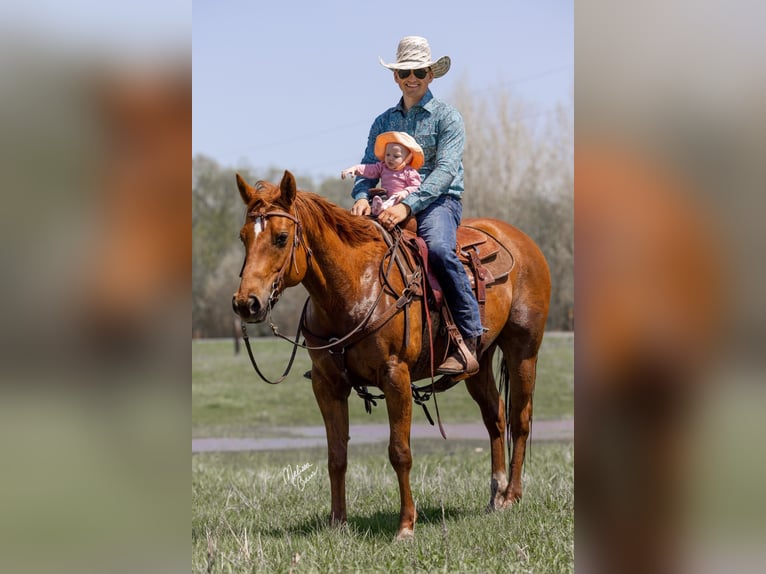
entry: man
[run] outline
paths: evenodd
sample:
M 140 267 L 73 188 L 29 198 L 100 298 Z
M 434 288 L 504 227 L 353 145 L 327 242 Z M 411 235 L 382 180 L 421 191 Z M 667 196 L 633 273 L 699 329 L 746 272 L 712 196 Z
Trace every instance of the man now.
M 379 134 L 390 131 L 403 131 L 413 136 L 424 152 L 425 162 L 420 171 L 422 182 L 416 191 L 397 204 L 380 213 L 377 220 L 389 230 L 412 215 L 417 219 L 418 233 L 428 245 L 430 266 L 441 284 L 446 301 L 465 345 L 461 345 L 436 369 L 439 374 L 470 376 L 479 370 L 476 355 L 477 342 L 483 331 L 478 306 L 467 277 L 456 253 L 456 234 L 462 213 L 463 174 L 462 157 L 465 140 L 464 123 L 458 111 L 444 102 L 434 98 L 429 88 L 431 82 L 447 73 L 452 62 L 446 55 L 432 62 L 430 48 L 426 38 L 409 36 L 402 39 L 398 45 L 396 62 L 388 65 L 380 58 L 381 65 L 393 71 L 393 76 L 402 93 L 399 103 L 376 118 L 370 130 L 367 147 L 362 163 L 375 162 L 374 143 Z M 376 181 L 358 177 L 352 192 L 355 202 L 351 210 L 356 215 L 370 215 L 369 190 Z

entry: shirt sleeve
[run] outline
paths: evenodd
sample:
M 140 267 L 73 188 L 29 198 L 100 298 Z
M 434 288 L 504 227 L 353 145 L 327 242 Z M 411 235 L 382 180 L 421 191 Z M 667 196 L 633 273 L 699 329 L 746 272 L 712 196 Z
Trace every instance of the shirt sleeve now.
M 373 164 L 363 164 L 359 166 L 361 169 L 357 171 L 357 174 L 364 178 L 373 180 L 377 181 L 381 176 L 383 166 L 382 162 L 378 162 Z
M 440 120 L 437 133 L 437 148 L 434 168 L 421 183 L 416 193 L 412 193 L 402 202 L 410 207 L 413 214 L 420 212 L 441 195 L 447 193 L 461 166 L 465 140 L 464 122 L 458 111 L 453 109 L 449 114 Z
M 367 146 L 361 163 L 366 164 L 376 164 L 378 161 L 374 153 L 374 146 L 377 136 L 385 131 L 384 121 L 385 113 L 377 117 L 370 129 Z M 373 179 L 363 176 L 358 176 L 355 181 L 355 184 L 351 192 L 354 201 L 361 199 L 369 199 L 369 190 L 375 186 L 380 174 Z

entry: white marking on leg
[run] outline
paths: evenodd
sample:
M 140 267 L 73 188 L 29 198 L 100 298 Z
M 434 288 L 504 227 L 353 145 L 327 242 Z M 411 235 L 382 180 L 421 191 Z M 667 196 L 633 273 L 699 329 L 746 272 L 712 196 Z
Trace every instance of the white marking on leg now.
M 508 484 L 507 476 L 505 472 L 501 471 L 492 474 L 490 489 L 491 489 L 490 500 L 487 509 L 489 511 L 498 510 L 504 507 L 505 501 L 504 494 Z
M 414 538 L 414 531 L 409 528 L 404 528 L 396 535 L 395 540 L 400 541 L 409 540 Z
M 508 484 L 507 475 L 505 471 L 501 471 L 492 474 L 492 481 L 497 484 L 498 489 L 502 490 L 506 489 Z

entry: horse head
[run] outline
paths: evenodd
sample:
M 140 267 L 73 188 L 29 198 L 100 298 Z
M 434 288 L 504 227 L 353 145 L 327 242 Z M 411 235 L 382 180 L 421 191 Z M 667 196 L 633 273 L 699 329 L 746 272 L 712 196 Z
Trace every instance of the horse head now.
M 267 182 L 259 181 L 252 187 L 237 173 L 236 178 L 238 189 L 247 209 L 245 222 L 240 231 L 240 238 L 245 247 L 245 258 L 242 269 L 240 285 L 232 300 L 233 309 L 245 322 L 260 322 L 265 320 L 269 311 L 276 303 L 284 288 L 299 284 L 307 272 L 309 251 L 304 242 L 301 223 L 295 213 L 294 205 L 297 194 L 295 177 L 286 170 L 279 186 Z

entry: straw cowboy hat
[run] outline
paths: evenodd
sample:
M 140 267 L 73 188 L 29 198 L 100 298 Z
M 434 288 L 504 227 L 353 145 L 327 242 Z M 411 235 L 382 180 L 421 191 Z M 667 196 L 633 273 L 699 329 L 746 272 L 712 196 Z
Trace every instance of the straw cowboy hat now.
M 392 131 L 382 133 L 377 136 L 374 147 L 374 151 L 375 155 L 380 161 L 384 161 L 386 145 L 390 143 L 397 143 L 410 150 L 411 162 L 408 155 L 408 162 L 411 167 L 417 170 L 424 165 L 424 155 L 421 147 L 412 136 L 404 132 Z
M 434 78 L 438 78 L 444 76 L 450 69 L 451 61 L 448 56 L 444 56 L 435 62 L 431 60 L 431 51 L 428 42 L 425 38 L 417 36 L 407 36 L 400 41 L 398 46 L 395 63 L 386 64 L 380 56 L 379 60 L 382 65 L 392 70 L 410 70 L 430 67 L 433 73 Z

